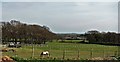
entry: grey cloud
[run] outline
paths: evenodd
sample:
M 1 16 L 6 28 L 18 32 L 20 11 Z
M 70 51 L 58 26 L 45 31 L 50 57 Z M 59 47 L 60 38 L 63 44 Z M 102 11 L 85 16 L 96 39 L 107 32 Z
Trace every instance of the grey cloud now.
M 85 3 L 87 2 L 80 3 L 76 2 L 70 3 L 64 3 L 66 2 L 60 3 L 61 2 L 57 3 L 53 2 L 51 3 L 49 2 L 45 3 L 40 2 L 34 3 L 13 3 L 7 2 L 9 3 L 3 3 L 3 20 L 9 20 L 13 18 L 26 22 L 31 23 L 37 23 L 42 25 L 46 25 L 50 27 L 54 32 L 85 32 L 86 30 L 93 29 L 97 29 L 103 31 L 117 31 L 117 20 L 118 22 L 117 13 L 117 3 L 98 3 L 94 2 Z

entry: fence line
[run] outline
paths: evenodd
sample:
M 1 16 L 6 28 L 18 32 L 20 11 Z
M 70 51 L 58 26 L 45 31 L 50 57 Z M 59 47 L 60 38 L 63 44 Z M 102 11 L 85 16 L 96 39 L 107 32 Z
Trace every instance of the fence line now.
M 50 56 L 48 57 L 52 58 L 50 57 L 55 58 L 68 59 L 82 59 L 80 58 L 84 59 L 96 57 L 101 57 L 105 58 L 103 57 L 117 56 L 118 55 L 118 51 L 110 52 L 105 52 L 105 50 L 98 52 L 94 51 L 93 48 L 90 48 L 89 52 L 87 49 L 87 51 L 81 50 L 77 49 L 79 50 L 73 50 L 75 51 L 71 50 L 67 49 L 69 50 L 66 49 L 60 49 L 65 47 L 63 46 L 59 46 L 60 50 L 59 49 L 57 50 L 52 50 L 53 48 L 49 46 L 45 45 L 47 46 L 40 46 L 38 47 L 43 47 L 41 48 L 48 46 L 46 47 L 50 49 L 48 49 L 50 53 Z M 30 51 L 32 53 L 27 52 L 23 50 L 24 51 L 20 51 L 24 54 L 25 53 L 30 53 L 28 54 L 32 56 L 32 58 L 37 57 L 39 58 L 40 56 L 39 57 L 40 53 L 44 50 L 40 50 L 39 48 L 39 50 L 36 48 L 34 48 L 38 45 L 34 45 L 30 44 L 32 45 L 25 45 L 25 47 L 30 46 L 32 47 Z M 18 54 L 20 53 L 15 52 L 15 53 L 9 52 L 13 54 L 11 55 L 13 55 L 22 56 Z M 100 54 L 102 55 L 99 55 Z

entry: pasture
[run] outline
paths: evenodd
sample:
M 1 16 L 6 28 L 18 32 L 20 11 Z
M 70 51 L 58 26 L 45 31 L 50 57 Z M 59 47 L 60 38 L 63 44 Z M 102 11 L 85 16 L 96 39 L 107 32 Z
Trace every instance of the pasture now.
M 118 47 L 116 46 L 107 46 L 103 45 L 91 44 L 86 44 L 76 43 L 77 42 L 79 41 L 77 40 L 71 40 L 67 41 L 67 43 L 62 43 L 55 41 L 46 43 L 45 45 L 36 45 L 38 44 L 34 45 L 36 44 L 32 45 L 24 45 L 20 48 L 16 48 L 16 52 L 3 52 L 3 55 L 14 56 L 16 56 L 24 58 L 29 58 L 34 57 L 32 58 L 40 59 L 40 53 L 43 51 L 48 50 L 50 53 L 50 58 L 48 59 L 85 59 L 93 57 L 105 57 L 117 55 L 118 51 Z M 74 42 L 76 42 L 74 43 L 69 43 L 69 41 Z M 33 48 L 34 46 L 34 50 Z

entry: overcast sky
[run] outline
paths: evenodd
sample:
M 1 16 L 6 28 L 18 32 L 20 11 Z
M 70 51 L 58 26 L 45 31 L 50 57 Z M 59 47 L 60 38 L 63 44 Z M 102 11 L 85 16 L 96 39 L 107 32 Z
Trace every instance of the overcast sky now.
M 118 2 L 120 0 L 0 0 L 3 2 Z
M 2 20 L 6 21 L 10 21 L 11 19 L 15 19 L 24 22 L 29 23 L 33 23 L 41 25 L 45 25 L 49 27 L 53 32 L 60 33 L 83 33 L 89 30 L 94 29 L 101 31 L 118 31 L 118 3 L 116 2 L 35 2 L 37 3 L 29 2 L 3 2 L 2 5 Z

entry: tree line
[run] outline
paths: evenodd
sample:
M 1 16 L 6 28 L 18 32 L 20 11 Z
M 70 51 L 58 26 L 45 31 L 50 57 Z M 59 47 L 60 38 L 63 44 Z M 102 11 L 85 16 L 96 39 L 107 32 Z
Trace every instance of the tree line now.
M 1 22 L 2 28 L 2 42 L 5 43 L 11 41 L 17 41 L 25 43 L 35 43 L 39 44 L 44 43 L 47 41 L 51 41 L 55 39 L 56 39 L 56 34 L 52 32 L 49 28 L 50 27 L 44 26 L 42 26 L 34 24 L 28 24 L 19 22 L 21 21 L 12 20 L 9 22 Z
M 120 34 L 119 33 L 111 32 L 101 32 L 94 30 L 90 31 L 87 31 L 89 32 L 85 33 L 86 40 L 88 40 L 90 44 L 91 43 L 104 44 L 105 44 L 108 45 L 106 44 L 111 45 L 120 45 L 120 40 L 119 42 L 120 38 Z
M 49 27 L 45 26 L 35 25 L 37 24 L 31 24 L 21 23 L 20 21 L 12 20 L 9 22 L 1 22 L 2 28 L 2 42 L 5 43 L 9 42 L 10 41 L 18 41 L 24 43 L 30 43 L 28 44 L 33 43 L 39 44 L 44 43 L 45 45 L 45 42 L 50 41 L 57 39 L 57 40 L 60 39 L 62 40 L 67 39 L 71 39 L 73 40 L 79 38 L 86 39 L 88 42 L 89 43 L 105 44 L 120 44 L 119 37 L 120 39 L 120 35 L 119 33 L 111 32 L 101 32 L 94 30 L 89 31 L 84 34 L 57 34 L 52 32 Z

